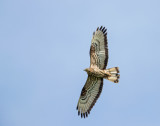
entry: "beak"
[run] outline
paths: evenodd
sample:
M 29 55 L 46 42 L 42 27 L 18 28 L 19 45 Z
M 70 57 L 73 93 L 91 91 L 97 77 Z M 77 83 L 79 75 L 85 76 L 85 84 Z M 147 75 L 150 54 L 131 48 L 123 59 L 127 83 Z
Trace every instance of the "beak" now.
M 87 69 L 85 69 L 83 70 L 87 72 Z

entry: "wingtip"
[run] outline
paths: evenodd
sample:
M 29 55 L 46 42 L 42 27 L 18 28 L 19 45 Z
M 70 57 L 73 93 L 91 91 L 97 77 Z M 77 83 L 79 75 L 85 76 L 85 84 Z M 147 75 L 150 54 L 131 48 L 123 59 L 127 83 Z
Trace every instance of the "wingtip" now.
M 100 30 L 99 29 L 99 27 L 98 27 L 96 31 Z
M 83 117 L 85 118 L 85 113 L 83 113 Z
M 101 30 L 103 26 L 101 26 L 100 29 Z
M 88 113 L 86 111 L 86 117 L 88 117 Z
M 102 32 L 104 32 L 105 28 L 104 26 L 102 29 Z
M 99 26 L 96 31 L 100 30 L 100 32 L 101 30 L 106 37 L 107 33 L 106 31 L 108 31 L 106 30 L 108 29 L 102 26 L 101 25 L 99 29 Z

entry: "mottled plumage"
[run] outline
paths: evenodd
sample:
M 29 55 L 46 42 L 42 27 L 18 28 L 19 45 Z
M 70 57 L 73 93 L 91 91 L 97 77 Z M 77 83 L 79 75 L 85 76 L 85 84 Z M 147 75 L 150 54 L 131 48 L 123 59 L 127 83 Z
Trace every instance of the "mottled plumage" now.
M 88 76 L 87 80 L 81 92 L 77 107 L 78 113 L 78 115 L 81 115 L 81 117 L 87 117 L 91 110 L 93 106 L 94 106 L 102 91 L 103 85 L 103 78 L 106 79 L 107 79 L 115 83 L 118 83 L 119 75 L 119 68 L 117 67 L 106 69 L 106 68 L 108 61 L 108 52 L 107 33 L 105 27 L 100 26 L 102 27 L 98 28 L 100 27 L 97 28 L 96 32 L 93 33 L 93 37 L 91 42 L 90 53 L 90 68 L 85 69 L 86 73 L 87 71 Z

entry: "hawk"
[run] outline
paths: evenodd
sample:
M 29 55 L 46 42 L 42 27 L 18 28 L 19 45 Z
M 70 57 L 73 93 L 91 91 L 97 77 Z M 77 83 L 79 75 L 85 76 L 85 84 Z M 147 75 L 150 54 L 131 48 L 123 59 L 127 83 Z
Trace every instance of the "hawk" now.
M 102 91 L 103 85 L 103 78 L 111 81 L 115 83 L 116 83 L 120 82 L 118 80 L 120 76 L 118 73 L 119 73 L 119 68 L 117 67 L 106 69 L 106 68 L 108 61 L 108 52 L 107 33 L 107 29 L 106 28 L 101 26 L 100 28 L 98 27 L 96 31 L 97 32 L 93 32 L 93 36 L 91 41 L 90 54 L 90 67 L 85 69 L 84 71 L 86 71 L 88 75 L 87 81 L 82 89 L 79 100 L 77 105 L 78 115 L 81 115 L 81 119 L 82 118 L 88 117 L 88 114 L 90 114 L 90 112 L 93 106 L 94 106 Z

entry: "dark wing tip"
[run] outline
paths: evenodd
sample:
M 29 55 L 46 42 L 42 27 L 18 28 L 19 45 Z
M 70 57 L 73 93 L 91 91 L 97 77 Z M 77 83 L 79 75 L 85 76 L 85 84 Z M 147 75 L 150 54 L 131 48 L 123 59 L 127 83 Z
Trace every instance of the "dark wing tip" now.
M 86 111 L 86 117 L 88 117 L 88 113 Z
M 99 29 L 99 27 L 98 27 L 96 31 L 100 30 Z
M 88 117 L 88 113 L 86 111 L 85 113 L 81 113 L 81 118 L 87 118 Z
M 107 30 L 107 29 L 106 28 L 103 32 L 105 35 Z
M 100 29 L 101 30 L 103 26 L 101 26 Z
M 104 32 L 105 28 L 104 26 L 102 29 L 102 32 Z
M 83 113 L 84 119 L 85 117 L 85 113 Z
M 100 30 L 105 34 L 107 30 L 107 28 L 106 28 L 102 26 L 101 26 L 99 30 L 99 26 L 96 31 Z

